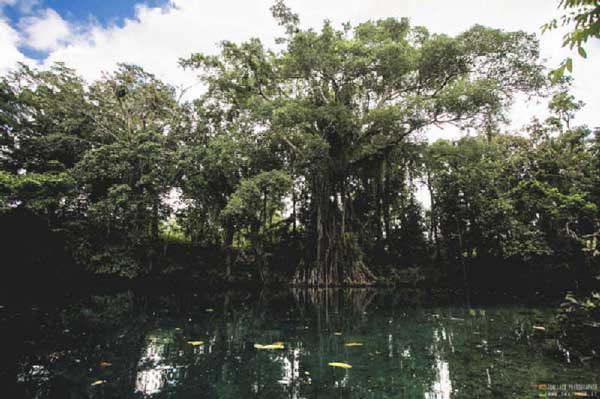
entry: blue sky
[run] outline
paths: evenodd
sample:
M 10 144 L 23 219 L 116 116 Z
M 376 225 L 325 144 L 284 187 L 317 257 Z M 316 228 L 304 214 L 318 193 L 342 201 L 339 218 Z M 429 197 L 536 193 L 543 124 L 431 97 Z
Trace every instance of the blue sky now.
M 168 1 L 164 0 L 147 0 L 143 1 L 125 0 L 46 0 L 42 2 L 43 6 L 50 7 L 54 9 L 67 20 L 80 21 L 92 17 L 96 19 L 103 25 L 112 24 L 121 24 L 124 18 L 130 18 L 134 17 L 135 5 L 142 3 L 152 7 L 164 5 Z
M 24 12 L 22 3 L 17 2 L 13 5 L 8 4 L 5 6 L 4 15 L 8 17 L 12 23 L 17 23 L 20 18 L 29 13 L 41 8 L 51 8 L 58 12 L 65 20 L 76 23 L 84 22 L 92 18 L 96 20 L 101 24 L 105 26 L 112 24 L 121 24 L 125 18 L 133 18 L 135 15 L 135 4 L 145 4 L 152 7 L 161 6 L 166 4 L 168 0 L 146 0 L 142 1 L 130 0 L 40 0 L 32 4 L 32 9 L 28 12 Z M 31 3 L 27 2 L 25 8 Z
M 35 14 L 42 10 L 50 8 L 55 11 L 66 21 L 74 26 L 78 26 L 95 23 L 105 27 L 112 26 L 121 26 L 125 20 L 135 18 L 136 5 L 144 5 L 150 7 L 162 7 L 167 4 L 168 0 L 53 0 L 32 0 L 26 1 L 7 0 L 2 13 L 12 26 L 17 26 L 22 19 Z M 19 46 L 19 50 L 27 56 L 38 60 L 46 58 L 47 52 L 33 49 L 24 43 Z

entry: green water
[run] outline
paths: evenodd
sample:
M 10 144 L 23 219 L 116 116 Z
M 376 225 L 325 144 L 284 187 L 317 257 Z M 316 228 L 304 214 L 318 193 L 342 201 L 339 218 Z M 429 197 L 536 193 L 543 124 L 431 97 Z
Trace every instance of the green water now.
M 535 398 L 541 393 L 534 384 L 598 384 L 599 370 L 576 361 L 540 327 L 551 326 L 554 319 L 554 308 L 513 304 L 468 303 L 460 299 L 432 299 L 432 295 L 423 291 L 331 290 L 277 293 L 209 292 L 155 294 L 113 293 L 59 301 L 51 304 L 4 304 L 0 311 L 0 322 L 5 348 L 0 368 L 3 391 L 16 398 L 262 398 L 266 399 L 285 398 Z M 282 349 L 256 349 L 255 344 L 267 345 L 282 341 Z M 331 367 L 330 362 L 346 363 L 353 368 Z M 348 347 L 350 341 L 360 345 Z

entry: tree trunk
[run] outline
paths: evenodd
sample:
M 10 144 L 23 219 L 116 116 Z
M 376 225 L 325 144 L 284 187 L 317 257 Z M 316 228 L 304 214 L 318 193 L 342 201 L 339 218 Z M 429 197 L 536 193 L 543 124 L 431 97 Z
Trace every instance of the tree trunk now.
M 319 286 L 362 285 L 375 282 L 375 277 L 362 261 L 362 253 L 354 236 L 350 230 L 350 225 L 344 221 L 348 206 L 343 190 L 344 179 L 337 179 L 333 176 L 320 173 L 313 180 L 311 198 L 313 234 L 312 240 L 315 249 L 314 256 L 309 256 L 297 271 L 292 283 L 300 285 Z
M 463 253 L 464 249 L 463 244 L 463 237 L 459 221 L 458 216 L 459 215 L 455 214 L 455 218 L 457 230 L 458 237 L 459 251 L 459 257 L 461 264 L 463 283 L 465 290 L 468 290 L 468 283 L 467 270 L 465 262 Z
M 437 206 L 432 185 L 432 178 L 430 170 L 426 167 L 426 184 L 429 192 L 430 198 L 430 239 L 434 241 L 435 247 L 435 258 L 439 260 L 441 250 L 440 247 L 438 232 Z
M 226 253 L 226 257 L 225 262 L 226 270 L 225 272 L 226 280 L 229 280 L 231 276 L 232 257 L 233 249 L 233 243 L 234 235 L 235 231 L 231 225 L 225 225 L 224 228 L 224 246 Z
M 376 231 L 377 249 L 382 251 L 384 247 L 383 232 L 383 195 L 384 191 L 385 161 L 384 159 L 378 161 L 377 175 L 375 181 L 375 193 L 376 215 Z
M 153 204 L 152 213 L 152 218 L 151 235 L 152 239 L 154 242 L 158 241 L 159 235 L 159 201 L 161 201 L 157 198 L 154 202 Z
M 384 229 L 385 233 L 385 239 L 389 244 L 391 237 L 391 227 L 390 204 L 390 197 L 389 188 L 387 184 L 384 189 L 383 206 Z
M 297 222 L 296 203 L 297 202 L 296 195 L 295 186 L 296 185 L 292 184 L 292 208 L 293 228 L 293 233 L 296 234 L 297 230 Z

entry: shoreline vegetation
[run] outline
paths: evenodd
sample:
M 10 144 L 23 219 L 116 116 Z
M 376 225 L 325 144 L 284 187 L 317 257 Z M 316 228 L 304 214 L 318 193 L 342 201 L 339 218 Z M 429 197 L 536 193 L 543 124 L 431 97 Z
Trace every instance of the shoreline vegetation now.
M 122 64 L 95 82 L 85 82 L 75 71 L 59 63 L 41 71 L 23 64 L 0 79 L 0 239 L 3 256 L 1 284 L 17 292 L 28 287 L 66 287 L 102 281 L 169 281 L 216 285 L 339 287 L 378 286 L 434 287 L 464 291 L 568 294 L 557 311 L 565 326 L 597 331 L 600 321 L 600 209 L 600 129 L 574 125 L 574 116 L 584 105 L 570 93 L 571 78 L 550 72 L 540 59 L 536 35 L 520 31 L 509 32 L 477 25 L 456 36 L 433 33 L 404 19 L 391 18 L 337 27 L 326 21 L 320 30 L 302 29 L 297 15 L 278 0 L 271 10 L 283 33 L 272 50 L 255 38 L 242 43 L 222 42 L 219 55 L 193 54 L 180 61 L 182 67 L 196 71 L 205 90 L 199 97 L 185 101 L 181 92 L 135 65 Z M 506 131 L 508 110 L 516 96 L 538 97 L 548 102 L 548 118 L 533 121 L 518 131 Z M 427 132 L 440 128 L 466 132 L 461 139 L 427 142 Z

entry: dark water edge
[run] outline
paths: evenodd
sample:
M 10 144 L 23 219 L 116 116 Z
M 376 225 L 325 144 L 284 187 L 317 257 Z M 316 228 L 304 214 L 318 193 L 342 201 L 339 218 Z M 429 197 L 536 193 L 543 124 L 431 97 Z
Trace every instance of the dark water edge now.
M 509 295 L 466 295 L 446 290 L 397 288 L 305 289 L 272 288 L 251 290 L 229 287 L 181 287 L 141 284 L 136 286 L 106 286 L 47 296 L 30 295 L 23 302 L 0 300 L 0 326 L 3 357 L 0 363 L 0 388 L 11 398 L 276 398 L 521 398 L 535 397 L 537 383 L 598 383 L 599 367 L 573 360 L 549 333 L 555 320 L 555 307 L 544 297 L 535 295 L 525 298 Z M 267 345 L 280 341 L 283 349 L 257 350 L 255 344 Z M 331 367 L 328 362 L 341 362 L 353 365 L 351 369 Z M 343 346 L 351 341 L 360 345 L 355 347 Z
M 108 294 L 126 290 L 131 290 L 144 294 L 168 293 L 172 292 L 275 291 L 317 288 L 290 284 L 291 279 L 281 276 L 273 281 L 264 283 L 253 279 L 241 279 L 231 282 L 218 277 L 218 266 L 211 273 L 213 277 L 200 277 L 193 273 L 163 274 L 130 278 L 87 273 L 81 266 L 71 265 L 55 266 L 53 262 L 36 266 L 37 271 L 28 270 L 18 277 L 10 274 L 12 270 L 22 270 L 18 263 L 8 261 L 7 271 L 0 279 L 0 301 L 33 301 L 57 298 L 85 296 L 91 293 Z M 434 293 L 432 297 L 447 297 L 483 300 L 490 302 L 523 301 L 558 305 L 564 298 L 567 292 L 587 294 L 590 288 L 578 282 L 570 275 L 539 271 L 534 268 L 519 272 L 520 265 L 494 265 L 489 272 L 474 264 L 465 287 L 461 277 L 439 275 L 416 282 L 403 282 L 382 280 L 370 285 L 347 286 L 334 288 L 367 288 L 385 290 L 395 290 L 418 289 Z M 56 268 L 66 271 L 60 274 L 55 273 Z M 587 283 L 593 280 L 588 278 Z

